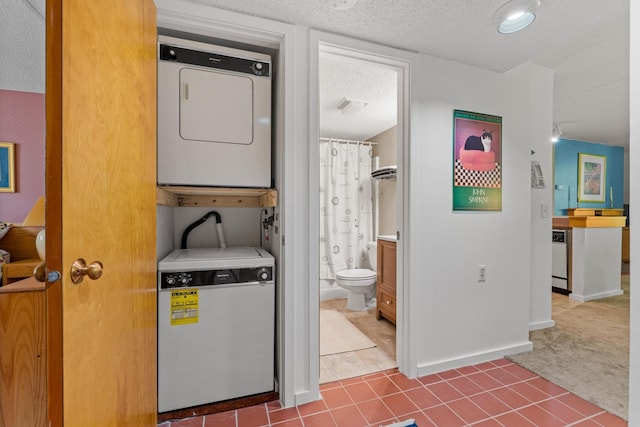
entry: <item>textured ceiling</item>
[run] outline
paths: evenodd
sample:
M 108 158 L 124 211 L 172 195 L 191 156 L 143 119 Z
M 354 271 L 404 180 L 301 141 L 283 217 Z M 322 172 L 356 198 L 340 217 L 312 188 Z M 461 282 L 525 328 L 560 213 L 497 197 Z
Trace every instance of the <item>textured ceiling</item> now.
M 628 146 L 629 124 L 629 57 L 629 0 L 543 0 L 532 26 L 521 32 L 509 35 L 499 35 L 492 15 L 506 0 L 357 0 L 353 8 L 341 12 L 330 7 L 337 0 L 188 0 L 198 3 L 303 26 L 460 62 L 499 72 L 503 72 L 528 61 L 552 68 L 554 72 L 554 120 L 560 123 L 566 138 Z M 321 134 L 363 140 L 389 124 L 395 114 L 395 104 L 386 100 L 396 95 L 388 76 L 361 63 L 339 64 L 327 56 L 321 62 Z M 44 92 L 44 22 L 36 11 L 44 6 L 44 0 L 0 0 L 0 88 L 36 92 Z M 354 116 L 345 117 L 336 111 L 333 104 L 339 96 L 367 102 L 366 114 L 356 120 Z
M 365 140 L 390 128 L 397 123 L 397 72 L 372 63 L 334 55 L 327 53 L 321 53 L 319 64 L 319 106 L 321 137 L 339 138 L 357 140 Z M 336 108 L 343 99 L 366 103 L 362 111 L 356 114 L 345 114 Z
M 629 124 L 628 113 L 628 56 L 629 0 L 543 0 L 533 25 L 517 34 L 503 35 L 497 33 L 493 15 L 506 0 L 358 0 L 352 9 L 340 11 L 330 7 L 336 0 L 188 0 L 194 2 L 284 22 L 293 23 L 328 32 L 365 40 L 406 50 L 423 53 L 503 73 L 528 61 L 554 69 L 554 121 L 560 122 L 565 138 L 624 146 L 628 146 Z M 354 81 L 360 81 L 352 71 L 342 74 L 330 71 L 331 65 L 321 65 L 327 74 L 321 89 L 331 90 L 334 95 L 348 92 Z M 369 110 L 370 124 L 352 122 L 348 134 L 365 137 L 380 119 Z M 321 111 L 321 133 L 326 134 L 332 125 L 330 118 L 339 116 Z M 378 91 L 379 86 L 371 74 L 367 78 L 372 91 Z M 329 99 L 329 95 L 321 93 L 321 99 Z M 329 83 L 329 76 L 336 78 Z
M 525 31 L 504 36 L 497 32 L 494 13 L 506 0 L 357 0 L 355 6 L 347 10 L 336 10 L 331 7 L 335 0 L 189 0 L 195 2 L 289 23 L 294 23 L 334 33 L 372 41 L 381 44 L 440 57 L 496 71 L 503 72 L 529 60 L 538 60 L 544 65 L 548 65 L 572 52 L 590 45 L 595 41 L 615 35 L 628 26 L 628 14 L 629 0 L 543 0 L 541 7 L 537 10 L 535 23 Z
M 0 89 L 6 89 L 29 92 L 44 93 L 45 87 L 45 27 L 44 20 L 28 2 L 16 0 L 0 0 Z M 42 8 L 45 0 L 40 0 Z

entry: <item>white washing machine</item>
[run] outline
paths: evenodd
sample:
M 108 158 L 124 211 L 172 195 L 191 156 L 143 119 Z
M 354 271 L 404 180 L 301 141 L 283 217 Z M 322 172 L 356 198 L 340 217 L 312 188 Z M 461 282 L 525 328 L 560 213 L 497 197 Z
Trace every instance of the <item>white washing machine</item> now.
M 159 286 L 158 299 L 158 411 L 163 412 L 267 392 L 274 391 L 275 309 L 274 259 L 266 250 L 249 247 L 207 249 L 177 249 L 158 263 Z

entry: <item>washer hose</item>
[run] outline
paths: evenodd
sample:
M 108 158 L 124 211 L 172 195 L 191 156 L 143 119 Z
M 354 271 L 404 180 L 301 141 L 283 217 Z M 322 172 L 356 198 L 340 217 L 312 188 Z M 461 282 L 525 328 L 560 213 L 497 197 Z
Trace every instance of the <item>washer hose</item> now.
M 188 236 L 191 231 L 195 228 L 203 223 L 212 216 L 215 216 L 216 220 L 216 228 L 219 242 L 222 249 L 227 247 L 225 239 L 221 221 L 221 217 L 219 213 L 215 211 L 210 211 L 204 216 L 190 225 L 186 228 L 182 235 L 181 244 L 181 249 L 186 249 Z

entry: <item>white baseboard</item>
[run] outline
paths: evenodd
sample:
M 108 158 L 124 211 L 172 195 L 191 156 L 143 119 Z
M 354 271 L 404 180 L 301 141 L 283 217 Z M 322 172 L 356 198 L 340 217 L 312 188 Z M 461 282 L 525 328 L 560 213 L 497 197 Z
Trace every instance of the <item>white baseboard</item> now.
M 533 350 L 533 343 L 529 341 L 524 342 L 524 343 L 480 353 L 471 354 L 466 356 L 424 364 L 418 365 L 418 377 L 448 370 L 476 364 L 490 361 L 502 358 L 506 356 Z
M 554 327 L 555 325 L 555 321 L 551 320 L 547 320 L 545 321 L 531 322 L 529 325 L 529 331 L 539 330 Z
M 295 394 L 295 406 L 300 406 L 304 404 L 312 402 L 320 399 L 321 397 L 318 389 L 318 391 L 314 393 L 313 393 L 309 391 L 300 392 Z
M 622 295 L 625 292 L 621 289 L 615 290 L 588 295 L 579 295 L 575 293 L 571 293 L 569 296 L 569 299 L 580 302 L 584 302 L 614 296 Z

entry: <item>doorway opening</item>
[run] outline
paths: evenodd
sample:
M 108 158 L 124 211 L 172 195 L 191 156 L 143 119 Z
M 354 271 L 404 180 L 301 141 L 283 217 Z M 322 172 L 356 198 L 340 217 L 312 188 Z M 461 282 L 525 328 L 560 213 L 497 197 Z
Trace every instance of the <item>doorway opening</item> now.
M 396 301 L 399 297 L 395 264 L 402 265 L 401 257 L 396 255 L 395 246 L 402 216 L 401 179 L 397 179 L 403 144 L 403 69 L 378 57 L 320 44 L 319 50 L 318 85 L 319 137 L 318 141 L 319 177 L 319 236 L 320 350 L 319 383 L 324 383 L 377 372 L 398 366 L 398 348 L 396 328 L 402 317 Z M 385 248 L 384 266 L 377 263 L 383 258 L 378 252 L 382 239 L 387 246 L 393 246 L 393 256 Z

